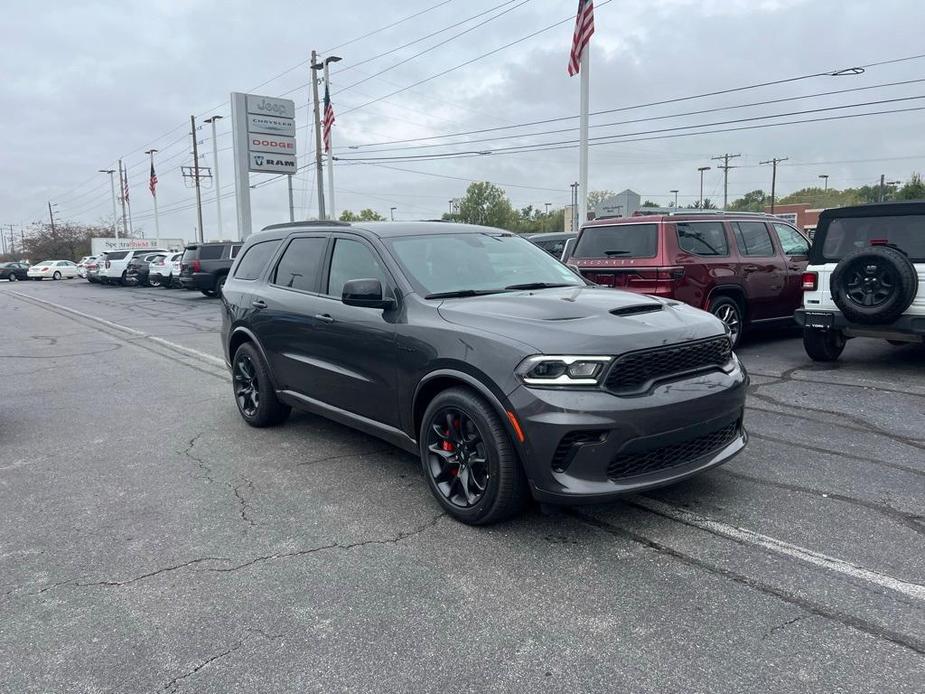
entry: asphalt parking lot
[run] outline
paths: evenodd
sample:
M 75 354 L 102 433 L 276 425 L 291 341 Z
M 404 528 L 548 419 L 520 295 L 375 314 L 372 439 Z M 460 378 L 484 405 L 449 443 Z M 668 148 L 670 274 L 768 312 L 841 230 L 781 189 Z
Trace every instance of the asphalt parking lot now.
M 795 331 L 769 331 L 751 337 L 738 352 L 753 376 L 747 416 L 751 444 L 733 463 L 688 482 L 616 503 L 545 515 L 536 509 L 513 522 L 477 530 L 445 518 L 428 491 L 413 458 L 375 439 L 307 414 L 296 414 L 281 429 L 253 430 L 238 417 L 220 355 L 218 301 L 180 290 L 110 288 L 70 281 L 0 285 L 0 690 L 9 692 L 492 691 L 865 691 L 922 692 L 925 686 L 925 348 L 854 339 L 837 365 L 812 365 Z

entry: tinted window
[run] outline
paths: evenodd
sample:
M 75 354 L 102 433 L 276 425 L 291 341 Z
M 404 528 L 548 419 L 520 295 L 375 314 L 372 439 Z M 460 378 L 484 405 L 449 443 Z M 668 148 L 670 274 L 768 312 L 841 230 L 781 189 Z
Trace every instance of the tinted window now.
M 677 235 L 680 248 L 686 252 L 702 256 L 729 256 L 729 248 L 723 222 L 677 222 Z
M 241 248 L 241 246 L 237 245 L 231 247 L 231 251 L 230 256 L 232 259 L 236 258 Z
M 380 262 L 366 245 L 360 242 L 342 238 L 336 240 L 332 257 L 329 277 L 327 294 L 339 298 L 342 294 L 343 286 L 348 280 L 378 278 L 385 289 L 387 283 L 386 274 Z
M 294 238 L 287 247 L 277 266 L 274 283 L 284 287 L 313 292 L 317 291 L 317 282 L 326 247 L 327 239 L 322 237 Z M 241 262 L 248 260 L 249 253 Z
M 113 260 L 119 260 L 123 259 L 128 255 L 128 251 L 123 251 L 119 252 L 109 252 L 105 254 L 105 259 L 112 261 Z
M 264 270 L 279 246 L 279 241 L 268 241 L 257 243 L 250 246 L 238 262 L 234 275 L 237 279 L 248 280 L 255 280 L 262 275 Z
M 734 222 L 733 227 L 739 252 L 745 256 L 752 256 L 767 257 L 775 255 L 774 247 L 766 225 L 762 222 Z
M 560 258 L 562 254 L 566 242 L 565 238 L 561 240 L 545 241 L 538 242 L 538 245 L 545 251 L 556 258 Z
M 199 247 L 199 260 L 216 260 L 222 258 L 223 252 L 225 247 L 221 245 L 211 245 L 207 246 L 203 246 Z
M 905 253 L 915 262 L 925 262 L 925 215 L 895 215 L 891 216 L 842 218 L 832 220 L 826 229 L 822 250 L 822 262 L 837 262 L 847 254 L 857 249 L 879 244 L 887 244 L 894 245 Z M 814 248 L 814 254 L 818 254 L 818 243 Z
M 778 224 L 772 224 L 778 237 L 782 249 L 785 255 L 792 256 L 804 256 L 808 254 L 809 244 L 801 234 L 791 227 L 785 224 Z
M 584 228 L 573 253 L 573 258 L 635 258 L 654 257 L 657 253 L 657 224 L 623 224 L 611 226 Z

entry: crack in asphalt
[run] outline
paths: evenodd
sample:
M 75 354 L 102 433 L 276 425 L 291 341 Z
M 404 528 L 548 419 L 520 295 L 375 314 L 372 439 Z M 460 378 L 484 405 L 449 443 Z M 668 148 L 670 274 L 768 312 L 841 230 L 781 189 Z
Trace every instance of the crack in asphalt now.
M 444 511 L 427 522 L 410 531 L 401 531 L 393 537 L 388 538 L 364 540 L 346 544 L 335 542 L 304 549 L 258 556 L 238 565 L 231 567 L 220 567 L 203 569 L 200 571 L 223 573 L 234 572 L 264 562 L 279 559 L 284 559 L 304 556 L 331 549 L 349 550 L 370 545 L 381 545 L 396 544 L 414 537 L 435 526 L 440 519 L 447 515 Z
M 568 509 L 567 513 L 579 521 L 608 534 L 636 543 L 686 564 L 777 598 L 787 603 L 800 607 L 807 613 L 835 621 L 876 638 L 881 639 L 910 650 L 920 655 L 925 655 L 925 642 L 893 630 L 881 627 L 870 621 L 836 610 L 831 610 L 812 601 L 762 581 L 687 554 L 635 532 L 574 509 Z M 645 511 L 652 512 L 649 508 L 631 505 Z
M 802 620 L 810 617 L 810 615 L 799 615 L 799 616 L 783 622 L 771 628 L 766 635 L 765 638 L 768 638 L 776 632 L 794 624 Z
M 204 475 L 198 479 L 204 479 L 211 483 L 215 482 L 213 477 L 211 467 L 201 458 L 192 454 L 192 452 L 198 441 L 204 434 L 204 432 L 200 432 L 191 438 L 186 448 L 183 452 L 184 455 L 196 463 L 202 471 Z
M 101 581 L 86 583 L 75 581 L 74 584 L 80 587 L 123 587 L 161 574 L 175 571 L 201 563 L 210 561 L 223 562 L 231 561 L 231 559 L 224 557 L 216 557 L 208 556 L 191 560 L 183 563 L 162 568 L 122 581 Z
M 252 527 L 258 525 L 248 514 L 249 505 L 241 491 L 242 487 L 253 491 L 253 482 L 242 476 L 241 479 L 244 480 L 241 484 L 233 487 L 233 492 L 239 503 L 240 507 L 239 511 L 241 519 L 248 523 Z
M 19 359 L 42 360 L 64 359 L 74 357 L 91 356 L 116 351 L 122 348 L 122 345 L 118 343 L 107 344 L 107 348 L 87 351 L 64 354 L 40 355 L 2 354 L 0 354 L 0 359 Z
M 825 381 L 803 378 L 795 378 L 794 373 L 802 371 L 817 373 L 823 373 L 828 370 L 815 369 L 802 367 L 795 367 L 785 371 L 780 375 L 763 373 L 749 370 L 749 375 L 772 379 L 771 382 L 752 385 L 762 387 L 791 382 L 800 384 L 804 383 L 814 385 L 826 385 L 880 392 L 916 397 L 925 397 L 925 393 L 918 393 L 883 387 L 878 385 L 870 385 Z
M 244 646 L 244 642 L 242 641 L 222 652 L 208 658 L 195 666 L 190 670 L 172 679 L 163 686 L 162 691 L 167 692 L 176 692 L 184 680 L 194 675 L 204 668 L 238 650 Z

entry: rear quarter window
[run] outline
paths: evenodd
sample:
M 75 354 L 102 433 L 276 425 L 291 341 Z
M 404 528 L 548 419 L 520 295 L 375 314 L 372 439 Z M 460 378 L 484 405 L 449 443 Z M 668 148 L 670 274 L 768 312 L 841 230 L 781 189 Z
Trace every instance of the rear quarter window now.
M 267 241 L 256 243 L 246 249 L 238 261 L 234 274 L 235 279 L 248 280 L 256 280 L 261 276 L 278 248 L 281 241 Z
M 219 245 L 215 245 L 213 246 L 203 246 L 199 248 L 199 254 L 198 256 L 200 260 L 215 260 L 220 259 L 223 257 L 225 246 Z
M 729 256 L 729 246 L 725 231 L 725 225 L 721 222 L 677 222 L 676 230 L 679 246 L 685 252 L 701 256 Z
M 119 252 L 111 252 L 106 254 L 105 258 L 110 261 L 115 260 L 119 260 L 123 259 L 128 255 L 128 251 L 123 251 Z
M 586 227 L 582 232 L 571 257 L 575 258 L 649 258 L 657 256 L 658 246 L 658 226 L 654 223 L 646 224 L 622 224 L 610 226 L 598 226 Z

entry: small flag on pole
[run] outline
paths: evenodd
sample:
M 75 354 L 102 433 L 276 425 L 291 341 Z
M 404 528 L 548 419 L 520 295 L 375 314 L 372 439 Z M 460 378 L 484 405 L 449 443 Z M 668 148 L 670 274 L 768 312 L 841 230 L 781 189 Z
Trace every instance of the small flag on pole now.
M 156 197 L 156 188 L 158 181 L 155 171 L 154 164 L 152 160 L 151 164 L 149 182 L 149 188 L 152 196 Z
M 127 178 L 127 171 L 123 171 L 122 190 L 122 197 L 125 202 L 129 202 L 129 188 Z
M 328 84 L 325 85 L 324 102 L 323 127 L 323 144 L 325 152 L 330 152 L 331 146 L 331 129 L 335 122 L 335 116 L 333 106 L 329 93 Z
M 568 67 L 568 75 L 573 76 L 580 72 L 581 62 L 581 55 L 584 49 L 588 44 L 594 32 L 593 0 L 579 0 L 574 32 Z

